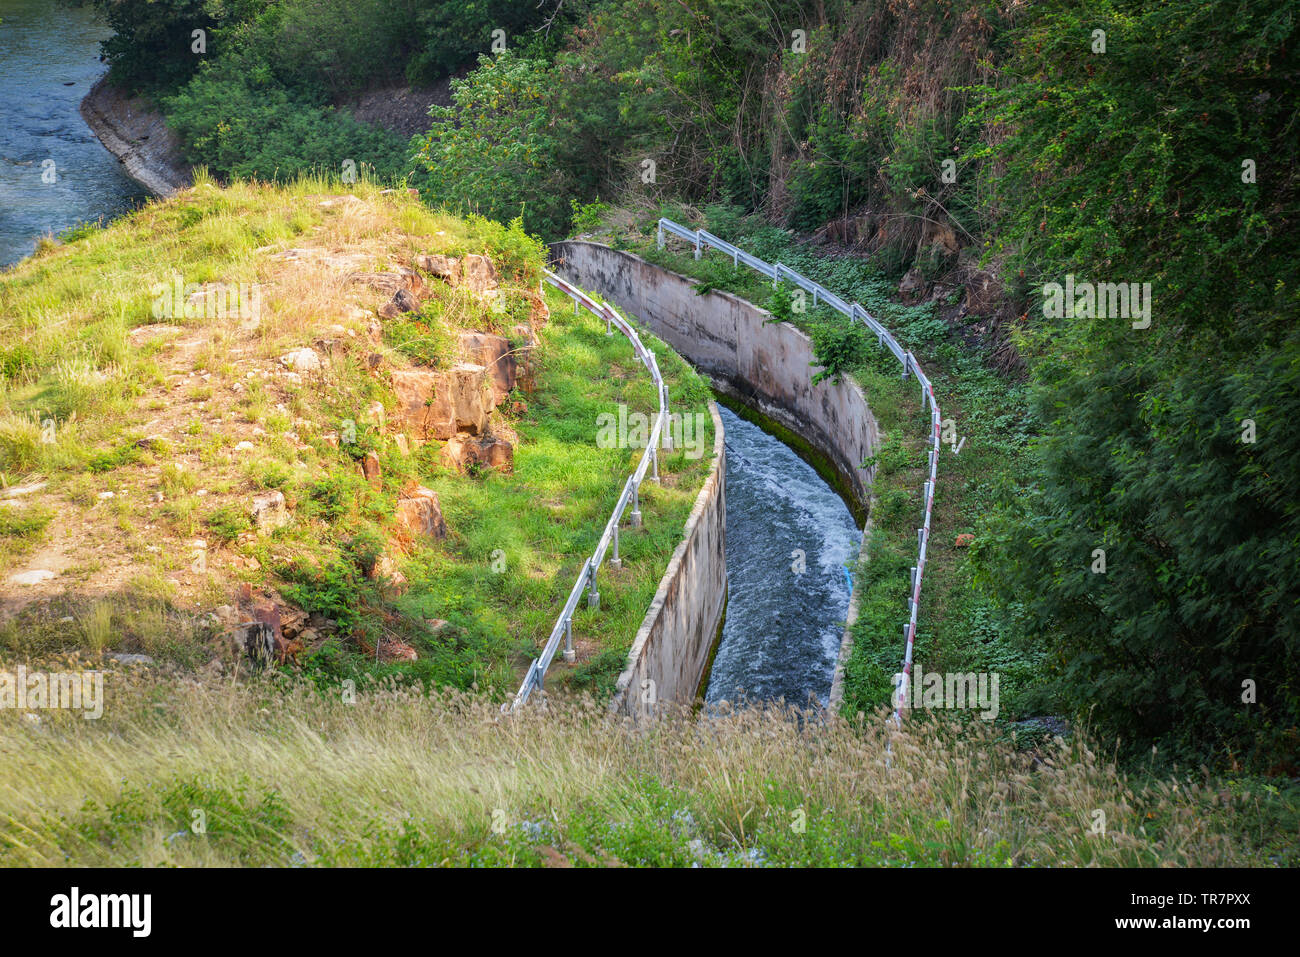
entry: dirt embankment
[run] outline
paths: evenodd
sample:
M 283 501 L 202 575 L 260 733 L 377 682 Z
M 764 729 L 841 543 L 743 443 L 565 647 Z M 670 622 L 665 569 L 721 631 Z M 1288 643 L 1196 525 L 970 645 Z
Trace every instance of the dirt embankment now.
M 450 89 L 451 77 L 446 77 L 427 87 L 391 86 L 376 87 L 343 101 L 339 105 L 351 111 L 353 117 L 359 121 L 405 137 L 428 132 L 432 122 L 428 113 L 432 105 L 451 106 L 452 102 Z
M 128 174 L 156 195 L 167 197 L 193 184 L 190 166 L 183 161 L 174 135 L 166 126 L 162 113 L 143 97 L 129 97 L 120 90 L 109 85 L 106 78 L 101 78 L 82 101 L 80 111 L 87 124 L 107 149 L 122 162 Z

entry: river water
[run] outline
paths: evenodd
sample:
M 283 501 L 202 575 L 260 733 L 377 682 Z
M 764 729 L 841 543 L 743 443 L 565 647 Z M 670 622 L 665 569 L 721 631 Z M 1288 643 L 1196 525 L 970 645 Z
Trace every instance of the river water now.
M 99 60 L 99 42 L 111 32 L 90 6 L 75 6 L 56 0 L 0 0 L 0 269 L 32 253 L 39 236 L 62 231 L 87 220 L 111 219 L 137 206 L 149 194 L 125 174 L 118 160 L 104 148 L 79 115 L 79 103 L 106 68 Z M 50 166 L 52 160 L 54 182 L 48 182 Z
M 847 506 L 834 490 L 791 449 L 756 426 L 723 408 L 726 451 L 726 556 L 729 591 L 726 618 L 705 697 L 706 703 L 783 699 L 790 704 L 807 706 L 812 698 L 824 705 L 828 698 L 851 592 L 847 571 L 858 551 L 862 536 Z

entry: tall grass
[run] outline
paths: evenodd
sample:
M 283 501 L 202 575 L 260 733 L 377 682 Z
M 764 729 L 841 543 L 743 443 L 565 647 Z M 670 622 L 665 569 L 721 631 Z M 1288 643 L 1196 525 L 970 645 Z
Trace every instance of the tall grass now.
M 104 717 L 90 722 L 73 713 L 44 712 L 39 722 L 0 710 L 0 749 L 7 757 L 0 783 L 0 865 L 475 864 L 790 865 L 1234 865 L 1271 863 L 1251 830 L 1268 809 L 1201 776 L 1139 781 L 1122 773 L 1092 742 L 1054 740 L 1035 756 L 1017 751 L 982 722 L 926 721 L 898 731 L 871 717 L 858 728 L 834 716 L 803 717 L 777 709 L 745 709 L 697 720 L 682 713 L 639 727 L 586 700 L 506 717 L 481 697 L 459 694 L 429 697 L 408 689 L 362 688 L 350 704 L 342 689 L 273 688 L 262 680 L 246 684 L 215 678 L 177 683 L 140 673 L 112 672 L 106 682 Z

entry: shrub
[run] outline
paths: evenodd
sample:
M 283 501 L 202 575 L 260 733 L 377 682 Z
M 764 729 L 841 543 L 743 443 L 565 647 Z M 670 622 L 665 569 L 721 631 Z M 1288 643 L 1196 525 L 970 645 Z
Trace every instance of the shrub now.
M 429 201 L 455 211 L 474 212 L 501 222 L 520 217 L 527 231 L 558 236 L 568 227 L 570 211 L 565 199 L 572 187 L 558 161 L 558 141 L 553 131 L 546 64 L 505 53 L 493 58 L 481 57 L 479 67 L 463 80 L 453 81 L 454 107 L 435 107 L 430 111 L 435 124 L 427 136 L 414 140 L 414 158 L 432 173 L 426 191 Z
M 205 520 L 206 526 L 220 542 L 231 542 L 252 528 L 251 518 L 247 510 L 240 505 L 227 504 L 218 507 L 208 514 Z

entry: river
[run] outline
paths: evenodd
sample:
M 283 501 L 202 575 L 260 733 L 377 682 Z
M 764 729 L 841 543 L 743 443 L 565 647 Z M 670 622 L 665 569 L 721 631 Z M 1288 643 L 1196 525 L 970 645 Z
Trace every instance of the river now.
M 99 61 L 99 42 L 111 32 L 90 6 L 75 6 L 55 0 L 0 0 L 0 269 L 9 266 L 31 253 L 41 235 L 56 234 L 85 221 L 112 219 L 140 204 L 148 195 L 145 189 L 127 176 L 118 161 L 101 144 L 82 119 L 78 108 L 81 100 L 107 67 Z

